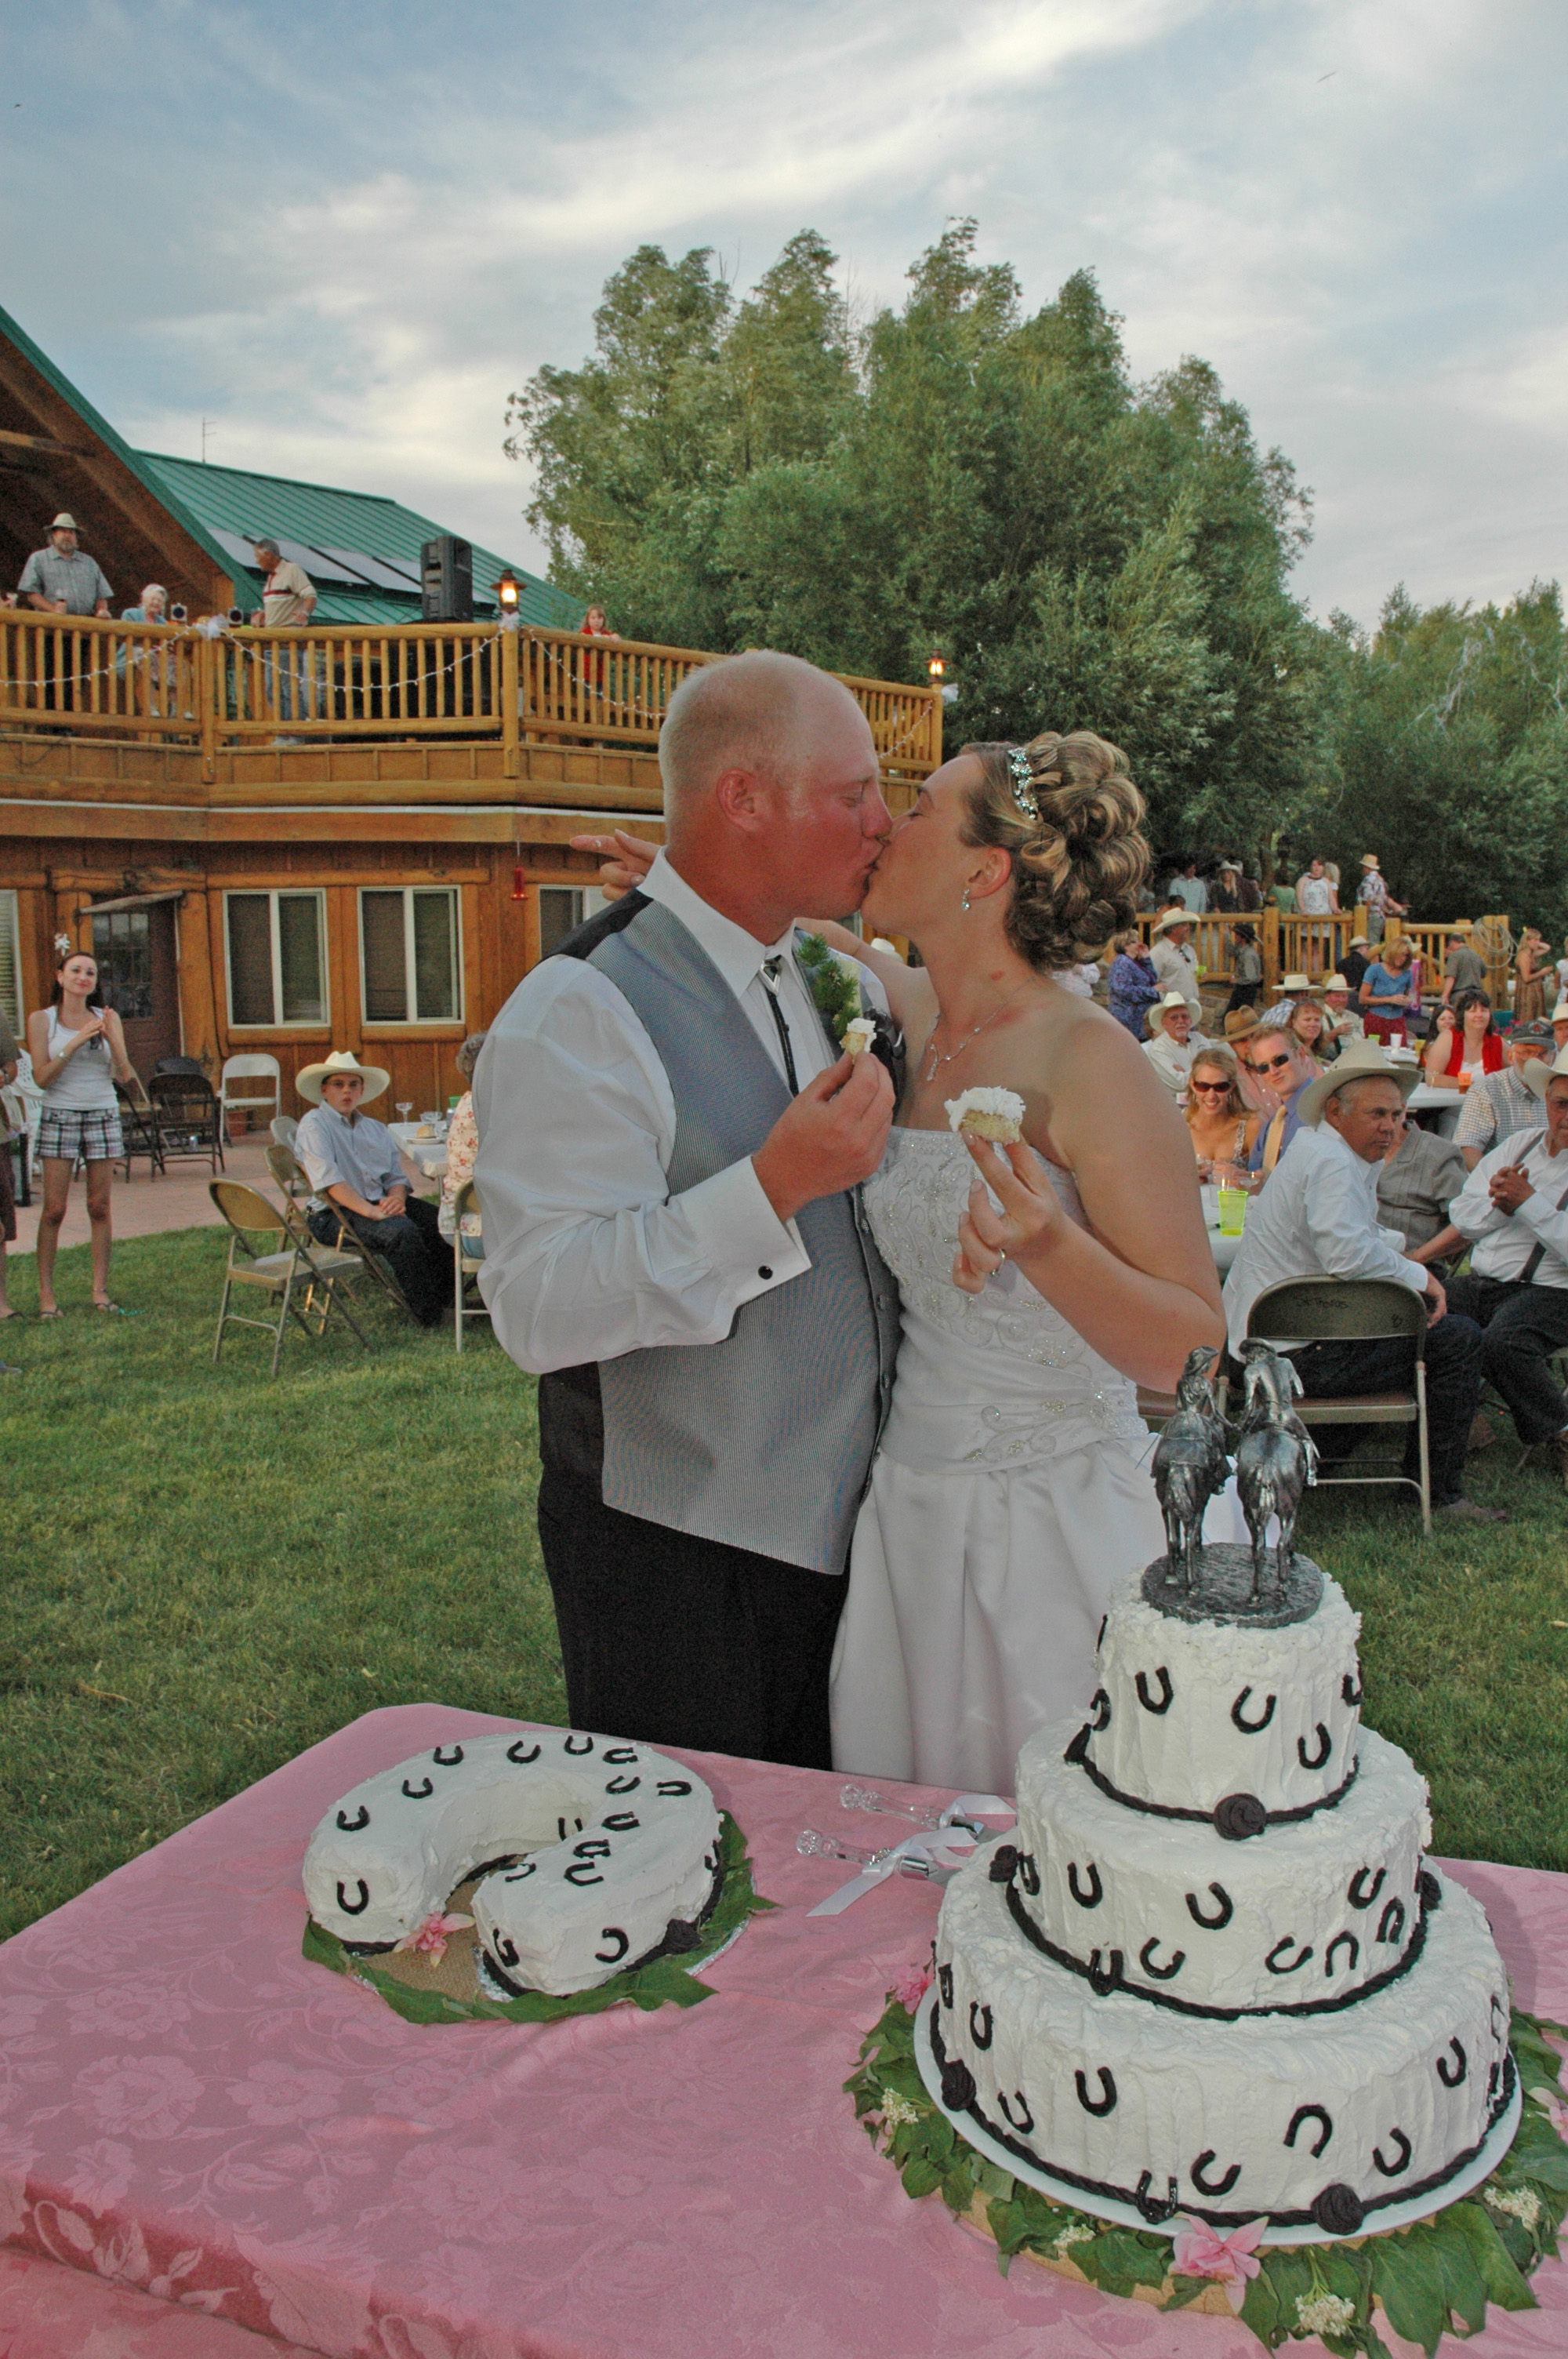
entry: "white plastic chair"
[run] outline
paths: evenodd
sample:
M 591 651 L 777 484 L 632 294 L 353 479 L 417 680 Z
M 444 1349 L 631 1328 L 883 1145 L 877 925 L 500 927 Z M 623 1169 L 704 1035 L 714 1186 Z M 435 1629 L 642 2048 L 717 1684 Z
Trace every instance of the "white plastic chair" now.
M 230 1117 L 232 1111 L 269 1109 L 273 1117 L 281 1112 L 281 1070 L 277 1059 L 268 1054 L 255 1052 L 232 1056 L 225 1060 L 222 1069 L 219 1095 L 220 1115 L 225 1136 L 232 1138 Z M 237 1082 L 254 1082 L 264 1080 L 270 1081 L 270 1088 L 258 1093 L 242 1094 L 231 1086 Z
M 474 1182 L 470 1178 L 459 1189 L 454 1203 L 455 1227 L 453 1236 L 454 1262 L 454 1313 L 455 1350 L 462 1352 L 465 1319 L 492 1316 L 481 1299 L 465 1307 L 465 1283 L 483 1267 L 483 1256 L 466 1252 L 461 1223 L 465 1212 L 478 1211 Z

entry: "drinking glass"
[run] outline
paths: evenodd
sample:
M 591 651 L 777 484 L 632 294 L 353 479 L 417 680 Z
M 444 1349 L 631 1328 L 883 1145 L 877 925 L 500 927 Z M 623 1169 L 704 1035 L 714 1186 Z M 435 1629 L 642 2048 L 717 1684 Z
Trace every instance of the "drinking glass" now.
M 396 1110 L 403 1124 L 406 1125 L 409 1116 L 413 1110 L 413 1102 L 409 1101 L 396 1102 Z

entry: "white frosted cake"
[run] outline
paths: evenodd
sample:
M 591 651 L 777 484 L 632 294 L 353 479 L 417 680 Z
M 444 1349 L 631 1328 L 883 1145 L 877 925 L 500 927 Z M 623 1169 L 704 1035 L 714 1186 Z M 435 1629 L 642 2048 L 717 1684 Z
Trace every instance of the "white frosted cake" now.
M 437 1746 L 361 1783 L 329 1812 L 313 1833 L 304 1864 L 304 1886 L 313 1918 L 356 1953 L 386 1951 L 409 1937 L 477 1870 L 490 1868 L 470 1904 L 486 1966 L 503 1991 L 562 1995 L 589 1989 L 666 1950 L 690 1949 L 721 1889 L 720 1821 L 711 1793 L 691 1769 L 649 1748 L 576 1731 L 537 1730 L 474 1737 Z
M 1224 2228 L 1260 2218 L 1347 2235 L 1378 2228 L 1379 2211 L 1443 2190 L 1476 2155 L 1512 2097 L 1507 1979 L 1482 1910 L 1424 1863 L 1430 1830 L 1425 1783 L 1402 1752 L 1360 1726 L 1356 1616 L 1335 1583 L 1296 1559 L 1306 1603 L 1293 1620 L 1217 1612 L 1203 1620 L 1162 1603 L 1153 1573 L 1133 1581 L 1106 1616 L 1090 1716 L 1044 1731 L 1019 1756 L 1017 1829 L 1008 1842 L 982 1848 L 949 1886 L 941 1914 L 930 2040 L 947 2108 L 989 2130 L 1011 2151 L 1087 2197 L 1132 2204 L 1153 2225 L 1182 2211 Z

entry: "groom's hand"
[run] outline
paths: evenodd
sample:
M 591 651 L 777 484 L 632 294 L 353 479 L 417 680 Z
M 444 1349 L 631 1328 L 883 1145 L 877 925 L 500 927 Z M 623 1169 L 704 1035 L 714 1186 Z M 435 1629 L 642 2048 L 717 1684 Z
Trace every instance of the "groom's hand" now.
M 881 1162 L 893 1112 L 893 1092 L 886 1069 L 875 1056 L 845 1057 L 807 1084 L 795 1097 L 752 1159 L 760 1182 L 779 1219 L 787 1223 L 809 1201 L 849 1190 L 870 1177 Z

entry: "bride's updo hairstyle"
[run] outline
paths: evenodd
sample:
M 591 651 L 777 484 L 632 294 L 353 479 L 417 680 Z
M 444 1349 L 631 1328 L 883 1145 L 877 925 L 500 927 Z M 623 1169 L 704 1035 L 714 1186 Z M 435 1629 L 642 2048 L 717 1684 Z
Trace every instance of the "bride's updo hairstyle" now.
M 998 743 L 970 743 L 960 750 L 979 759 L 983 779 L 968 796 L 968 816 L 959 833 L 967 845 L 1002 848 L 1011 858 L 1012 883 L 1004 925 L 1009 939 L 1021 956 L 1039 971 L 1057 970 L 1098 957 L 1112 936 L 1130 927 L 1136 918 L 1136 897 L 1151 868 L 1151 852 L 1140 830 L 1145 806 L 1119 748 L 1087 730 L 1063 734 L 1047 730 L 1024 747 Z

